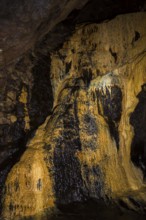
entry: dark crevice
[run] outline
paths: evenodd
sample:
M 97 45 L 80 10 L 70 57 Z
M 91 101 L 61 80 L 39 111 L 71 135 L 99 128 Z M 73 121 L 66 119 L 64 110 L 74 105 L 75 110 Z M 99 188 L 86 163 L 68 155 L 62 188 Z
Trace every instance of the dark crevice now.
M 92 79 L 92 70 L 90 69 L 83 69 L 82 72 L 82 78 L 84 82 L 86 87 L 89 87 L 90 83 L 90 82 Z
M 109 50 L 109 51 L 113 57 L 116 64 L 117 60 L 117 53 L 112 51 L 111 47 Z
M 134 38 L 135 42 L 139 40 L 138 39 L 140 38 L 140 33 L 137 31 L 135 31 L 135 37 Z
M 131 210 L 128 205 L 127 203 L 120 199 L 119 201 L 118 201 L 120 206 L 126 210 Z
M 132 40 L 131 44 L 134 45 L 135 42 L 139 40 L 140 36 L 140 33 L 137 31 L 135 31 L 135 35 Z
M 130 120 L 130 122 L 134 129 L 134 136 L 132 141 L 131 150 L 131 159 L 134 164 L 142 170 L 145 179 L 146 177 L 146 84 L 144 84 L 143 86 L 142 84 L 142 89 L 140 93 L 139 93 L 137 97 L 139 100 L 139 101 L 134 111 L 131 115 Z
M 143 204 L 138 201 L 137 202 L 134 198 L 130 197 L 129 196 L 129 200 L 132 204 L 133 202 L 133 205 L 137 208 L 141 209 L 143 205 Z
M 117 148 L 118 150 L 119 146 L 119 137 L 118 126 L 121 118 L 122 108 L 122 93 L 121 89 L 117 86 L 116 85 L 112 87 L 111 88 L 111 93 L 106 87 L 106 94 L 104 94 L 104 92 L 98 90 L 96 93 L 97 97 L 99 113 L 104 117 L 106 121 L 109 126 L 109 130 L 111 135 L 115 140 Z M 98 102 L 101 102 L 103 109 L 103 113 L 100 107 L 100 103 Z
M 70 68 L 71 70 L 72 61 L 68 63 L 66 63 L 66 70 L 65 68 L 66 75 L 69 74 Z
M 33 127 L 33 130 L 37 128 L 39 125 L 43 123 L 47 116 L 51 114 L 52 113 L 53 101 L 53 95 L 51 82 L 50 77 L 50 59 L 49 55 L 47 56 L 43 55 L 39 55 L 38 59 L 32 70 L 34 82 L 33 80 L 33 86 L 30 92 L 28 106 L 30 121 L 31 130 Z

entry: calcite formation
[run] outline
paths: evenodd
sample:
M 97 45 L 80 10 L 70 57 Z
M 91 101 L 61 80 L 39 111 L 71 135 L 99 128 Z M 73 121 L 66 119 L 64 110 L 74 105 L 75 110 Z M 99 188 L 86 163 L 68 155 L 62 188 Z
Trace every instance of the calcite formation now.
M 141 212 L 146 211 L 146 136 L 146 13 L 136 13 L 117 16 L 115 19 L 98 24 L 85 24 L 77 26 L 75 31 L 67 42 L 63 44 L 62 48 L 56 51 L 51 54 L 51 65 L 50 76 L 54 100 L 53 109 L 51 115 L 47 117 L 46 121 L 37 129 L 33 138 L 27 143 L 27 147 L 19 162 L 14 165 L 7 178 L 4 189 L 3 198 L 3 216 L 10 218 L 33 215 L 46 209 L 55 212 L 58 205 L 64 205 L 71 204 L 75 202 L 83 202 L 91 198 L 97 199 L 109 200 L 120 206 Z M 26 101 L 26 94 L 24 88 L 22 92 L 25 96 L 21 95 L 20 100 Z M 25 110 L 27 119 L 29 117 L 28 112 Z M 29 120 L 27 120 L 26 128 L 28 127 Z

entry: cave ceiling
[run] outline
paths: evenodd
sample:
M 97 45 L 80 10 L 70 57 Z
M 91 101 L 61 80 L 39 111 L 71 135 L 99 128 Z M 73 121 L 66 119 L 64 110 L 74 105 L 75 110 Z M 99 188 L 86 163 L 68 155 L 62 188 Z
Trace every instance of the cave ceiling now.
M 110 19 L 119 14 L 141 11 L 145 10 L 145 0 L 122 0 L 118 1 L 112 0 L 81 0 L 83 1 L 75 0 L 62 0 L 61 2 L 58 0 L 50 1 L 52 0 L 31 0 L 29 1 L 25 0 L 21 1 L 17 0 L 12 1 L 10 0 L 0 0 L 0 6 L 1 10 L 0 11 L 0 54 L 1 67 L 13 62 L 17 62 L 20 58 L 24 54 L 45 39 L 49 45 L 49 50 L 52 50 L 60 45 L 71 32 L 75 24 L 79 23 L 88 22 L 100 22 L 106 19 Z

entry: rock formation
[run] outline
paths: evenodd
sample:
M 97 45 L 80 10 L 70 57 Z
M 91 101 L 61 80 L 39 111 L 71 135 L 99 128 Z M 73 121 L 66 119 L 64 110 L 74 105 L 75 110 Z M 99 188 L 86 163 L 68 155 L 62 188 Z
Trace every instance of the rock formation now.
M 20 133 L 19 124 L 27 131 L 31 128 L 36 129 L 35 123 L 38 119 L 38 125 L 45 121 L 34 133 L 29 139 L 27 146 L 19 160 L 10 171 L 6 179 L 3 190 L 2 206 L 2 215 L 10 219 L 19 216 L 30 216 L 47 209 L 50 213 L 55 212 L 59 206 L 71 204 L 77 202 L 81 203 L 90 199 L 110 201 L 121 207 L 141 212 L 146 211 L 146 133 L 146 19 L 146 12 L 141 12 L 121 15 L 109 21 L 105 21 L 100 24 L 88 23 L 77 25 L 73 34 L 60 48 L 41 58 L 42 63 L 37 63 L 35 55 L 27 56 L 20 65 L 14 66 L 20 70 L 24 62 L 26 75 L 35 61 L 35 79 L 32 73 L 25 77 L 22 73 L 22 83 L 18 85 L 20 93 L 17 98 L 21 110 L 16 114 L 22 114 L 25 122 L 21 123 L 17 119 L 17 115 L 10 115 L 10 120 L 14 126 L 17 125 Z M 38 85 L 42 71 L 45 75 L 44 86 L 37 94 L 38 87 L 33 89 L 34 93 L 29 91 L 32 86 L 31 80 L 37 79 Z M 48 94 L 42 108 L 38 104 L 42 102 L 40 94 L 46 92 Z M 13 92 L 9 91 L 9 97 L 12 102 L 16 97 Z M 44 60 L 44 69 L 39 69 Z M 16 71 L 11 73 L 11 77 L 15 77 Z M 45 108 L 48 108 L 47 116 L 44 112 Z M 38 98 L 33 101 L 33 94 Z M 39 115 L 43 117 L 39 122 Z

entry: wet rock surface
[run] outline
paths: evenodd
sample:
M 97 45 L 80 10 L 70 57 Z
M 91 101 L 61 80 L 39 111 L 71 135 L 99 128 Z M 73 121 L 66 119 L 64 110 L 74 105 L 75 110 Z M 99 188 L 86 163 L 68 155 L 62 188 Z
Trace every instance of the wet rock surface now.
M 145 61 L 146 21 L 145 12 L 119 16 L 110 21 L 99 24 L 86 23 L 75 26 L 76 23 L 81 23 L 90 19 L 98 22 L 103 19 L 107 19 L 110 13 L 112 18 L 117 13 L 124 13 L 124 7 L 128 12 L 129 6 L 125 1 L 120 2 L 123 8 L 113 14 L 113 9 L 117 7 L 114 1 L 93 2 L 91 1 L 85 6 L 83 12 L 78 9 L 84 6 L 78 4 L 78 0 L 73 3 L 64 1 L 65 12 L 63 12 L 63 1 L 61 7 L 57 7 L 57 0 L 52 3 L 46 0 L 42 2 L 42 7 L 36 0 L 36 7 L 29 21 L 31 35 L 37 35 L 33 38 L 27 31 L 27 38 L 23 35 L 28 25 L 27 18 L 32 9 L 27 11 L 28 3 L 23 2 L 26 6 L 26 17 L 21 16 L 23 26 L 18 36 L 8 37 L 3 45 L 5 54 L 1 55 L 3 67 L 0 74 L 0 105 L 1 109 L 0 116 L 0 155 L 2 159 L 0 163 L 0 172 L 1 176 L 0 185 L 0 193 L 3 216 L 10 219 L 19 216 L 32 216 L 41 211 L 49 209 L 48 213 L 57 212 L 58 207 L 61 211 L 72 208 L 76 210 L 76 202 L 85 205 L 90 199 L 101 200 L 106 204 L 111 201 L 122 209 L 134 210 L 143 214 L 146 210 L 146 200 L 145 196 L 146 188 L 145 182 L 146 170 L 145 138 L 146 134 L 145 129 L 145 86 L 146 82 L 145 69 Z M 15 1 L 17 7 L 11 8 L 17 13 L 13 20 L 14 24 L 11 29 L 6 29 L 11 33 L 16 29 L 16 20 L 19 24 L 20 13 L 25 9 L 19 10 L 19 3 Z M 133 1 L 131 10 L 144 10 L 144 1 Z M 2 22 L 13 17 L 10 9 L 10 17 L 3 14 Z M 56 14 L 49 13 L 50 18 L 43 16 L 49 12 L 51 6 Z M 68 15 L 76 6 L 78 10 L 72 11 L 66 20 L 56 25 Z M 28 50 L 29 48 L 33 49 L 20 59 L 21 54 Z M 6 65 L 14 58 L 19 57 L 12 65 Z M 92 10 L 93 6 L 98 8 L 97 16 Z M 107 14 L 103 14 L 103 5 L 106 5 Z M 38 15 L 35 20 L 35 11 L 39 6 Z M 21 34 L 24 40 L 20 46 Z M 15 44 L 15 50 L 8 49 Z M 45 3 L 49 2 L 50 7 L 46 7 Z M 3 6 L 9 1 L 2 1 Z M 97 201 L 95 208 L 100 206 Z M 5 32 L 3 37 L 10 34 Z M 39 15 L 42 19 L 38 23 Z M 53 18 L 53 24 L 49 23 Z M 16 37 L 19 43 L 16 44 Z M 118 213 L 117 218 L 121 219 Z M 75 217 L 71 213 L 71 218 Z

